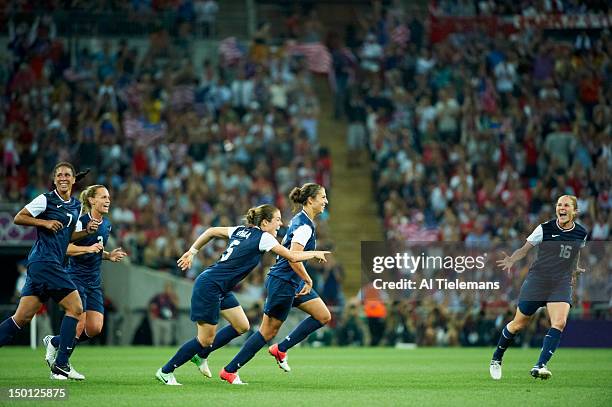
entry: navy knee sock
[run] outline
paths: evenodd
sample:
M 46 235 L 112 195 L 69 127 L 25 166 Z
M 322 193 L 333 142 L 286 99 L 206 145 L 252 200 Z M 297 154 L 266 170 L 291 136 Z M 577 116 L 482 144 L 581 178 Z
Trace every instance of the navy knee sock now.
M 92 338 L 90 338 L 84 331 L 80 336 L 81 337 L 75 338 L 77 343 L 79 343 L 87 341 Z M 60 341 L 60 337 L 61 336 L 57 335 L 51 339 L 51 343 L 54 347 L 58 348 Z
M 217 332 L 214 338 L 212 345 L 209 347 L 204 348 L 197 354 L 201 357 L 205 359 L 209 356 L 210 353 L 217 349 L 222 347 L 228 343 L 233 339 L 241 335 L 230 325 L 223 328 Z
M 21 330 L 21 329 L 14 320 L 13 317 L 9 317 L 0 324 L 0 347 L 10 343 L 13 339 L 14 335 Z
M 259 331 L 258 331 L 249 337 L 240 350 L 232 360 L 225 368 L 226 372 L 234 373 L 240 368 L 244 366 L 262 347 L 266 345 L 266 341 Z
M 172 372 L 179 367 L 188 361 L 196 354 L 202 351 L 203 347 L 197 339 L 198 338 L 193 338 L 185 343 L 179 348 L 177 352 L 162 368 L 162 373 L 168 373 Z
M 59 347 L 55 363 L 58 366 L 66 366 L 68 362 L 75 341 L 76 327 L 78 323 L 78 319 L 67 315 L 65 315 L 62 321 L 60 329 L 60 338 Z
M 539 359 L 536 365 L 541 366 L 547 364 L 557 348 L 560 342 L 561 335 L 561 331 L 555 328 L 550 328 L 545 337 L 543 341 L 543 345 Z
M 512 343 L 514 338 L 516 334 L 511 333 L 508 329 L 507 324 L 503 329 L 499 339 L 497 347 L 493 355 L 493 360 L 501 361 L 506 350 Z
M 297 344 L 309 336 L 310 334 L 323 326 L 319 321 L 315 319 L 311 316 L 309 316 L 300 323 L 283 341 L 279 343 L 278 348 L 281 352 L 285 352 L 289 349 Z

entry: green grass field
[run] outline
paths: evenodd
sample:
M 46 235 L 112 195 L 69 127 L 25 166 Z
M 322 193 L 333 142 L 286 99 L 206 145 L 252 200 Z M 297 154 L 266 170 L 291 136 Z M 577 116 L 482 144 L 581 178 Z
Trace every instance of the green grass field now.
M 164 386 L 155 380 L 154 373 L 174 352 L 175 348 L 108 348 L 83 346 L 75 352 L 72 361 L 76 368 L 88 378 L 83 382 L 58 382 L 49 380 L 42 348 L 35 351 L 25 348 L 7 347 L 0 350 L 0 387 L 6 395 L 6 387 L 68 387 L 69 401 L 57 403 L 84 406 L 207 406 L 260 405 L 319 406 L 342 405 L 347 407 L 390 405 L 468 405 L 519 406 L 523 405 L 554 406 L 584 405 L 593 406 L 612 406 L 612 349 L 560 349 L 549 366 L 554 375 L 549 381 L 533 380 L 527 372 L 537 358 L 538 350 L 510 349 L 506 356 L 503 379 L 495 382 L 489 378 L 487 367 L 492 349 L 437 348 L 408 350 L 377 348 L 299 348 L 290 352 L 291 373 L 283 373 L 263 349 L 240 373 L 249 386 L 232 386 L 218 379 L 216 373 L 238 351 L 236 347 L 225 348 L 214 353 L 209 360 L 214 379 L 205 379 L 190 362 L 176 371 L 176 377 L 184 386 Z M 25 401 L 8 402 L 5 397 L 0 405 L 35 405 Z

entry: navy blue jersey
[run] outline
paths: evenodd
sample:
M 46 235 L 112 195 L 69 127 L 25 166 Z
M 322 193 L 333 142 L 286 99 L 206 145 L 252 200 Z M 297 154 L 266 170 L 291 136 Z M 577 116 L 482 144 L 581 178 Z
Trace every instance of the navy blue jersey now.
M 527 239 L 529 243 L 538 246 L 538 250 L 536 259 L 530 267 L 529 271 L 528 278 L 558 280 L 571 280 L 572 271 L 574 271 L 579 249 L 585 245 L 588 234 L 587 230 L 580 224 L 575 223 L 573 228 L 566 230 L 559 227 L 556 218 L 539 225 Z
M 241 280 L 245 278 L 248 274 L 260 261 L 262 254 L 279 244 L 272 235 L 256 227 L 239 226 L 235 228 L 230 228 L 229 244 L 224 252 L 218 261 L 206 269 L 203 273 L 207 278 L 213 281 L 221 287 L 223 291 L 228 292 L 232 290 Z
M 65 226 L 57 232 L 52 231 L 43 227 L 37 227 L 37 239 L 28 256 L 28 264 L 36 262 L 51 262 L 63 265 L 67 248 L 79 217 L 81 209 L 81 203 L 75 198 L 71 197 L 68 201 L 64 201 L 55 190 L 40 195 L 24 207 L 34 216 L 39 219 L 59 221 Z
M 303 210 L 293 217 L 290 223 L 282 242 L 283 245 L 289 250 L 293 241 L 294 241 L 304 246 L 304 251 L 316 250 L 316 239 L 315 224 Z M 270 269 L 269 275 L 279 278 L 290 283 L 298 288 L 302 280 L 292 269 L 287 259 L 277 256 L 277 262 Z
M 100 273 L 100 269 L 103 255 L 103 251 L 98 253 L 89 253 L 77 256 L 72 256 L 69 258 L 68 269 L 69 273 L 80 281 L 89 286 L 99 286 L 101 282 Z M 90 246 L 99 242 L 106 246 L 111 230 L 111 224 L 108 219 L 104 218 L 99 226 L 96 233 L 88 235 L 74 244 L 78 246 Z M 84 228 L 92 219 L 90 214 L 83 214 L 79 220 Z

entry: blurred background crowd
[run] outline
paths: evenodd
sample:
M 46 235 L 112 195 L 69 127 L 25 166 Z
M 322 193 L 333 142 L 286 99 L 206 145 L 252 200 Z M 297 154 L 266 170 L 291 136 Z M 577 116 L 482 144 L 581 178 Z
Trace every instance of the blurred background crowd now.
M 220 40 L 206 56 L 194 50 L 194 39 L 216 37 L 216 18 L 224 2 L 180 0 L 173 1 L 49 2 L 42 11 L 27 1 L 11 1 L 4 11 L 9 48 L 0 52 L 0 188 L 3 202 L 22 205 L 50 188 L 49 173 L 57 161 L 72 161 L 79 170 L 92 169 L 86 182 L 108 185 L 112 199 L 113 245 L 127 249 L 132 263 L 191 279 L 219 257 L 226 244 L 218 241 L 202 250 L 191 270 L 182 274 L 175 261 L 207 226 L 239 224 L 247 208 L 267 202 L 279 206 L 286 222 L 292 217 L 287 195 L 292 187 L 313 181 L 328 188 L 331 215 L 337 210 L 331 178 L 332 156 L 320 142 L 319 121 L 332 119 L 346 134 L 347 157 L 336 158 L 333 165 L 370 166 L 374 187 L 372 198 L 377 204 L 385 239 L 393 246 L 405 241 L 456 242 L 484 246 L 502 243 L 516 249 L 537 224 L 554 216 L 553 202 L 564 193 L 579 197 L 580 222 L 591 232 L 591 240 L 608 241 L 610 232 L 611 110 L 609 29 L 547 30 L 529 26 L 509 34 L 491 29 L 488 17 L 510 15 L 608 15 L 607 2 L 545 1 L 525 4 L 506 1 L 431 1 L 426 7 L 405 7 L 401 1 L 368 3 L 343 27 L 326 27 L 317 16 L 316 2 L 286 6 L 281 26 L 262 21 L 248 41 Z M 491 345 L 515 308 L 516 290 L 527 268 L 520 270 L 509 290 L 484 301 L 469 294 L 391 299 L 364 286 L 356 297 L 341 288 L 346 270 L 334 259 L 325 265 L 309 267 L 319 293 L 334 311 L 332 324 L 309 340 L 317 344 L 428 345 Z M 91 14 L 112 12 L 161 20 L 142 46 L 130 38 L 101 36 L 91 41 L 68 41 L 56 11 L 81 11 Z M 289 52 L 279 39 L 325 44 L 329 48 L 330 68 L 322 96 L 321 78 L 313 74 L 307 56 Z M 268 256 L 237 289 L 256 326 L 264 296 L 263 279 L 274 258 Z M 483 18 L 471 28 L 439 35 L 440 20 L 458 17 Z M 581 318 L 610 318 L 609 303 L 591 305 L 585 296 L 577 303 Z M 548 323 L 541 313 L 521 342 L 539 344 Z M 318 222 L 318 248 L 334 249 L 325 213 Z M 609 264 L 590 259 L 591 265 L 610 294 Z M 321 98 L 331 98 L 331 111 L 322 111 Z M 151 307 L 150 319 L 159 317 L 159 304 Z

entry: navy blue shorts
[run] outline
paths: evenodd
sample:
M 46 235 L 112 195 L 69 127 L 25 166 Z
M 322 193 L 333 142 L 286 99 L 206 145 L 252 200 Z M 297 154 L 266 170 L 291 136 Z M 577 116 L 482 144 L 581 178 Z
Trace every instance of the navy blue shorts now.
M 293 307 L 297 307 L 302 304 L 313 299 L 319 298 L 318 294 L 313 288 L 308 295 L 297 297 L 296 296 L 303 286 L 296 287 L 286 281 L 276 277 L 268 275 L 265 282 L 267 294 L 266 301 L 264 305 L 264 313 L 269 316 L 282 321 L 286 320 L 289 313 Z
M 75 279 L 75 285 L 76 285 L 80 295 L 84 311 L 96 311 L 100 313 L 104 314 L 104 299 L 102 289 L 100 286 L 91 286 L 83 283 L 77 279 Z
M 564 302 L 571 305 L 572 293 L 571 283 L 568 281 L 552 281 L 554 282 L 527 277 L 522 285 L 519 297 L 519 310 L 524 314 L 529 316 L 534 314 L 540 308 L 551 302 Z
M 67 272 L 59 264 L 48 262 L 33 262 L 28 265 L 25 284 L 21 292 L 21 297 L 30 296 L 35 296 L 39 298 L 41 302 L 45 302 L 50 298 L 59 303 L 64 298 L 77 288 Z
M 240 305 L 233 293 L 225 293 L 216 283 L 212 281 L 203 274 L 200 274 L 196 280 L 192 291 L 191 306 L 191 320 L 195 322 L 199 321 L 214 325 L 218 325 L 220 311 L 236 307 Z

